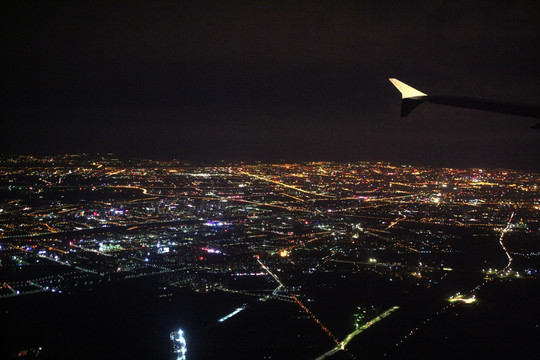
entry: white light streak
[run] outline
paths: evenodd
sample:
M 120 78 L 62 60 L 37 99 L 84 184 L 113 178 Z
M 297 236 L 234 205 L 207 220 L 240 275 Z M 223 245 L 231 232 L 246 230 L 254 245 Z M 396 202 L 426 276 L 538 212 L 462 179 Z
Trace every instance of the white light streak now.
M 243 306 L 236 309 L 234 311 L 227 315 L 219 319 L 218 322 L 223 322 L 234 316 L 243 310 L 247 307 L 247 305 L 243 305 Z

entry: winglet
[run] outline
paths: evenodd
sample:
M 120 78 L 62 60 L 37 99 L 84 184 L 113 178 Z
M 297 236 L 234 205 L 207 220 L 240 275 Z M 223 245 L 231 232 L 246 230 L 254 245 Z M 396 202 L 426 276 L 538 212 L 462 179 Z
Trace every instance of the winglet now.
M 394 78 L 389 78 L 390 82 L 399 90 L 402 95 L 402 99 L 416 98 L 419 97 L 428 96 L 427 94 L 423 93 L 400 81 Z

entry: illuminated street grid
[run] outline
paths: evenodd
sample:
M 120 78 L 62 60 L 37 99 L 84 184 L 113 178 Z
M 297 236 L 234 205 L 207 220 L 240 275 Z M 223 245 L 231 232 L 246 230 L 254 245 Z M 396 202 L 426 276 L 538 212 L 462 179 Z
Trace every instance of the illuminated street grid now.
M 53 157 L 3 157 L 0 165 L 0 298 L 28 295 L 45 292 L 70 293 L 78 288 L 91 289 L 102 283 L 156 275 L 171 286 L 188 287 L 199 292 L 230 292 L 258 298 L 296 303 L 299 311 L 307 313 L 337 346 L 323 358 L 343 349 L 353 337 L 398 309 L 395 303 L 350 330 L 350 335 L 336 334 L 305 305 L 311 298 L 303 289 L 302 279 L 330 273 L 369 273 L 389 282 L 403 282 L 429 291 L 442 286 L 451 290 L 452 273 L 464 273 L 480 280 L 473 289 L 460 289 L 465 296 L 448 290 L 447 297 L 453 301 L 442 308 L 441 313 L 459 306 L 476 306 L 477 292 L 485 282 L 513 280 L 537 281 L 540 246 L 530 239 L 538 239 L 540 222 L 540 175 L 508 170 L 431 168 L 368 162 L 344 163 L 317 162 L 294 164 L 222 164 L 211 166 L 200 166 L 177 161 L 119 160 L 110 155 L 66 155 Z M 237 309 L 218 321 L 249 312 L 249 306 L 239 304 Z M 404 336 L 398 345 L 432 320 L 431 316 Z M 249 286 L 242 286 L 242 279 L 250 279 Z

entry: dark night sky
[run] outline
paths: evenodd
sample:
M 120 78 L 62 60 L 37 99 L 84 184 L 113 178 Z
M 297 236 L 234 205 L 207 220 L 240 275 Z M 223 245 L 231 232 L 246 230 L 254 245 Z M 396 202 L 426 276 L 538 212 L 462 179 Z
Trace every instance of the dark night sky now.
M 397 78 L 429 94 L 467 96 L 540 105 L 540 1 L 526 1 L 222 1 L 155 1 L 142 2 L 16 1 L 2 11 L 2 123 L 0 153 L 36 153 L 113 152 L 121 155 L 198 160 L 378 160 L 437 166 L 510 167 L 540 171 L 540 131 L 529 128 L 539 120 L 426 104 L 420 106 L 408 119 L 399 119 L 400 95 L 387 79 Z

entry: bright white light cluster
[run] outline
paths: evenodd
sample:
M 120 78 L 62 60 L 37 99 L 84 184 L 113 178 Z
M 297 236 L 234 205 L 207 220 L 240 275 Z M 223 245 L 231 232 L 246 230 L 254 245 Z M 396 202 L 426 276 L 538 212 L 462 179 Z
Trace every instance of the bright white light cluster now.
M 186 340 L 184 336 L 183 332 L 180 328 L 178 331 L 172 332 L 170 334 L 170 338 L 173 343 L 173 353 L 178 355 L 177 356 L 177 360 L 186 360 L 187 347 Z

